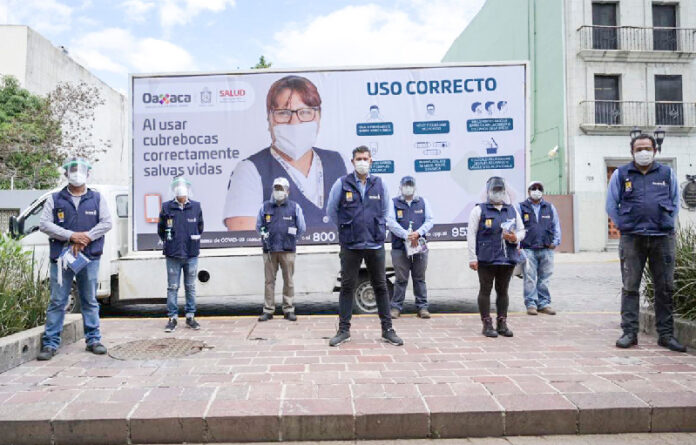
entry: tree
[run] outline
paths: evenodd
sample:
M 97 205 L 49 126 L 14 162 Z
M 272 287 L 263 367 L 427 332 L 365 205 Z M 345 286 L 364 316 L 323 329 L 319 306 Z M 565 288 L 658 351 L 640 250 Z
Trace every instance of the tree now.
M 99 140 L 95 146 L 93 135 L 94 110 L 104 103 L 99 89 L 82 82 L 74 84 L 70 83 L 61 83 L 45 97 L 34 95 L 21 87 L 15 78 L 8 76 L 0 77 L 0 188 L 8 189 L 13 181 L 16 188 L 33 188 L 42 189 L 54 187 L 57 183 L 60 176 L 59 168 L 67 157 L 73 155 L 82 156 L 94 162 L 98 160 L 97 156 L 111 146 L 110 141 Z
M 255 66 L 251 67 L 251 69 L 260 69 L 269 68 L 272 66 L 272 62 L 267 62 L 264 55 L 261 55 L 259 59 L 259 60 Z

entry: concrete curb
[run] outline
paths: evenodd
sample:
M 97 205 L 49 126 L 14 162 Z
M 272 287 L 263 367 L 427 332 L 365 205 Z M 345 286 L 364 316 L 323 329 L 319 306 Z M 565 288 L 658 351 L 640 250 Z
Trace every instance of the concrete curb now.
M 37 327 L 8 336 L 0 338 L 0 373 L 4 372 L 36 358 L 41 348 L 41 337 L 44 331 L 44 325 Z M 65 345 L 73 343 L 84 337 L 84 328 L 82 322 L 82 316 L 79 314 L 66 314 L 64 322 L 61 340 L 61 345 Z
M 696 348 L 696 322 L 674 317 L 674 336 L 684 345 L 691 348 Z M 655 336 L 657 335 L 655 324 L 655 316 L 654 312 L 645 310 L 647 311 L 641 311 L 639 315 L 640 329 L 643 332 Z

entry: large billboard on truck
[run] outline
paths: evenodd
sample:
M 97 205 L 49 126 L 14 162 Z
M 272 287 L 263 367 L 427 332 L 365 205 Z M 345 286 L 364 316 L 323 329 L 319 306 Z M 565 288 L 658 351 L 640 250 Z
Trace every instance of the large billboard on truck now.
M 363 144 L 373 151 L 372 173 L 380 176 L 392 197 L 399 194 L 399 180 L 407 174 L 416 177 L 417 193 L 428 198 L 436 222 L 428 240 L 465 240 L 469 211 L 485 198 L 485 181 L 493 175 L 505 177 L 513 202 L 524 198 L 528 145 L 526 67 L 524 63 L 473 66 L 449 65 L 288 71 L 270 70 L 217 74 L 131 75 L 131 107 L 134 250 L 161 249 L 156 223 L 161 204 L 172 198 L 169 185 L 174 177 L 183 176 L 192 183 L 193 199 L 201 202 L 205 226 L 200 248 L 222 248 L 261 245 L 254 226 L 263 201 L 271 198 L 273 178 L 284 176 L 290 183 L 290 198 L 302 206 L 308 229 L 298 244 L 337 244 L 336 228 L 326 214 L 329 191 L 336 180 L 352 170 L 352 149 Z

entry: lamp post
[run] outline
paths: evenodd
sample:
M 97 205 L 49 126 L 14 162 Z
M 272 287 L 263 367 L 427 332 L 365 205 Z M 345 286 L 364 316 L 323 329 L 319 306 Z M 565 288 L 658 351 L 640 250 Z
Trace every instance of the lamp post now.
M 639 136 L 642 132 L 642 130 L 636 126 L 634 126 L 630 133 L 631 140 L 632 140 Z
M 654 135 L 655 140 L 657 145 L 657 151 L 661 153 L 661 146 L 665 138 L 666 133 L 662 128 L 661 126 L 655 130 Z

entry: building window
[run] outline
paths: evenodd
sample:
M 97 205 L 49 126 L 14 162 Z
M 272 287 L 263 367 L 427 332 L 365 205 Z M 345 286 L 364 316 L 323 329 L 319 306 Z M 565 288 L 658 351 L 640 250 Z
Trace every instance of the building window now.
M 613 50 L 618 49 L 617 20 L 617 3 L 592 3 L 592 9 L 593 31 L 593 49 L 598 49 Z
M 595 124 L 617 125 L 621 124 L 621 116 L 619 88 L 619 75 L 595 75 L 594 79 L 595 99 Z
M 684 122 L 684 116 L 682 92 L 682 75 L 655 75 L 655 101 L 656 125 L 670 125 L 683 126 Z
M 673 4 L 652 4 L 653 26 L 653 49 L 657 51 L 677 51 L 677 32 L 676 28 L 677 24 L 677 6 Z

